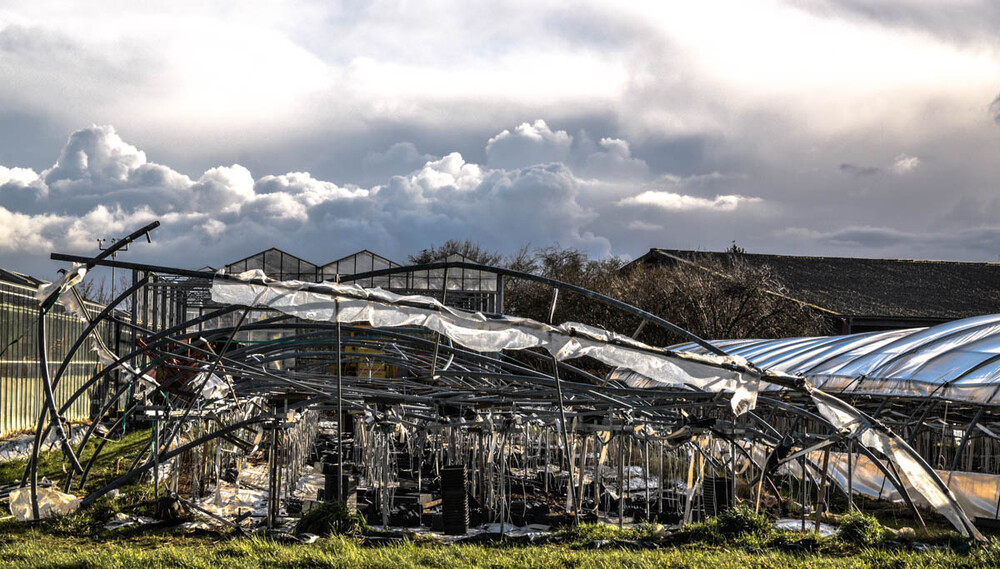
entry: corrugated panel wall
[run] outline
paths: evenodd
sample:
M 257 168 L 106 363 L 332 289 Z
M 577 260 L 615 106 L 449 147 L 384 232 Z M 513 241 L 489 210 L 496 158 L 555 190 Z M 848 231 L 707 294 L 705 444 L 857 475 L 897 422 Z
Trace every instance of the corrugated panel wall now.
M 44 390 L 40 375 L 37 336 L 37 324 L 38 306 L 32 289 L 0 281 L 0 374 L 0 437 L 19 431 L 33 431 L 44 406 Z M 69 349 L 87 326 L 80 320 L 57 307 L 46 318 L 46 325 L 50 376 L 54 376 Z M 94 353 L 86 343 L 74 357 L 56 388 L 55 393 L 57 405 L 61 405 L 99 369 Z M 91 419 L 92 399 L 86 396 L 78 399 L 65 415 L 66 419 L 74 421 Z M 102 324 L 101 334 L 107 334 L 107 324 Z

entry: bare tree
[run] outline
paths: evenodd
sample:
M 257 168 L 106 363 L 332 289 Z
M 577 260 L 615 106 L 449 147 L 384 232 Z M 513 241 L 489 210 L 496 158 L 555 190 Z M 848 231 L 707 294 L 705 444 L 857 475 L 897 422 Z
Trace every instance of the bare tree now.
M 749 266 L 735 250 L 731 262 L 725 266 L 705 259 L 695 264 L 623 266 L 623 261 L 614 257 L 594 261 L 580 250 L 550 247 L 536 250 L 530 256 L 525 249 L 505 263 L 512 268 L 577 285 L 626 302 L 669 321 L 706 339 L 767 338 L 829 333 L 828 325 L 822 317 L 808 306 L 791 298 L 785 288 L 769 268 Z M 568 291 L 559 294 L 553 322 L 576 321 L 631 335 L 638 329 L 640 319 Z M 505 309 L 510 313 L 548 321 L 553 294 L 548 287 L 529 281 L 507 279 L 505 291 Z M 646 327 L 641 339 L 650 344 L 667 345 L 684 341 L 683 337 L 655 327 Z
M 486 249 L 474 241 L 468 240 L 461 241 L 454 239 L 450 239 L 440 246 L 432 245 L 419 253 L 408 257 L 411 264 L 424 264 L 439 261 L 448 256 L 457 253 L 462 255 L 477 263 L 494 266 L 504 258 L 499 252 Z
M 132 285 L 131 276 L 119 273 L 116 277 L 116 283 L 113 288 L 105 276 L 89 276 L 75 286 L 79 292 L 84 299 L 100 305 L 105 305 L 127 288 Z M 122 306 L 118 307 L 124 310 L 130 306 L 130 302 L 127 298 Z
M 769 267 L 758 267 L 747 264 L 741 257 L 734 255 L 726 265 L 706 259 L 698 260 L 696 264 L 686 264 L 650 266 L 638 265 L 611 275 L 607 282 L 606 294 L 627 301 L 636 306 L 666 319 L 706 339 L 773 338 L 806 335 L 822 335 L 830 332 L 829 325 L 820 314 L 806 304 L 792 298 L 785 287 Z M 678 341 L 672 334 L 651 330 L 642 340 L 660 345 Z

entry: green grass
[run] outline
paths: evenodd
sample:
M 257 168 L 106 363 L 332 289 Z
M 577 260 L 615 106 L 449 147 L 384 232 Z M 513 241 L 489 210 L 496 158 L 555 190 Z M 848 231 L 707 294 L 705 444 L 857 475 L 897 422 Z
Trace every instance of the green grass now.
M 705 545 L 677 547 L 648 551 L 631 551 L 619 549 L 584 550 L 558 545 L 515 547 L 498 547 L 471 545 L 445 545 L 422 542 L 376 548 L 363 548 L 356 539 L 332 536 L 309 545 L 286 545 L 259 538 L 214 540 L 208 537 L 152 532 L 97 541 L 69 537 L 57 538 L 40 531 L 21 534 L 12 540 L 0 530 L 0 566 L 15 568 L 52 567 L 135 567 L 145 569 L 164 566 L 202 568 L 238 567 L 245 569 L 260 567 L 388 567 L 395 569 L 418 567 L 450 568 L 457 567 L 512 568 L 516 567 L 631 568 L 677 567 L 727 569 L 806 567 L 990 567 L 1000 565 L 1000 544 L 993 543 L 964 554 L 946 550 L 919 553 L 915 552 L 863 549 L 851 555 L 810 554 L 800 555 L 775 551 L 757 551 Z
M 715 521 L 697 525 L 701 530 L 670 535 L 651 523 L 621 530 L 609 525 L 587 524 L 558 531 L 562 544 L 516 546 L 511 544 L 485 545 L 441 544 L 427 537 L 381 548 L 364 548 L 359 537 L 329 536 L 309 545 L 279 543 L 258 537 L 238 538 L 227 532 L 196 532 L 139 525 L 115 531 L 104 530 L 101 521 L 116 512 L 143 506 L 139 486 L 131 496 L 97 501 L 94 506 L 71 516 L 31 524 L 0 520 L 0 567 L 139 567 L 145 569 L 164 566 L 248 569 L 258 567 L 389 567 L 396 569 L 415 567 L 451 568 L 456 567 L 512 568 L 516 567 L 629 568 L 675 567 L 729 569 L 804 567 L 1000 567 L 1000 541 L 972 548 L 960 541 L 954 550 L 945 544 L 930 551 L 917 552 L 898 544 L 893 548 L 857 546 L 834 538 L 822 538 L 790 532 L 768 532 L 766 537 Z M 659 541 L 662 549 L 635 551 L 606 546 L 596 550 L 587 547 L 594 540 L 638 540 Z M 812 552 L 795 554 L 781 549 L 784 545 L 811 542 Z M 705 527 L 733 533 L 729 539 L 698 537 Z M 756 527 L 752 519 L 742 527 Z
M 26 532 L 35 540 L 39 534 L 56 538 L 79 537 L 91 540 L 101 540 L 110 536 L 103 526 L 118 513 L 152 516 L 154 510 L 152 485 L 133 482 L 122 487 L 118 498 L 101 497 L 88 507 L 73 515 L 48 519 L 34 524 L 19 524 L 11 519 L 0 521 L 0 541 L 20 539 Z M 106 442 L 91 469 L 83 490 L 78 489 L 79 475 L 75 476 L 71 493 L 82 496 L 105 485 L 126 471 L 137 454 L 145 448 L 150 438 L 150 430 L 139 430 L 127 434 L 120 439 Z M 48 478 L 60 491 L 70 468 L 60 449 L 39 453 L 39 478 Z M 0 483 L 20 481 L 27 463 L 26 459 L 0 462 Z M 91 440 L 79 456 L 84 468 L 98 446 L 99 440 Z M 1 514 L 9 514 L 4 501 Z
M 566 526 L 559 529 L 556 534 L 566 544 L 573 546 L 584 546 L 595 540 L 638 540 L 655 538 L 657 532 L 657 524 L 642 524 L 632 527 L 625 527 L 620 530 L 614 525 L 595 523 L 584 523 L 577 526 Z
M 84 493 L 100 488 L 127 470 L 136 456 L 148 444 L 150 437 L 150 430 L 146 429 L 131 432 L 116 440 L 106 442 L 91 470 L 84 488 Z M 70 466 L 60 449 L 41 452 L 39 456 L 39 479 L 44 477 L 60 486 L 65 479 Z M 0 483 L 20 482 L 27 462 L 26 458 L 0 462 Z M 99 439 L 91 438 L 78 458 L 85 468 L 99 443 Z M 74 490 L 79 482 L 79 475 L 75 475 L 73 485 Z

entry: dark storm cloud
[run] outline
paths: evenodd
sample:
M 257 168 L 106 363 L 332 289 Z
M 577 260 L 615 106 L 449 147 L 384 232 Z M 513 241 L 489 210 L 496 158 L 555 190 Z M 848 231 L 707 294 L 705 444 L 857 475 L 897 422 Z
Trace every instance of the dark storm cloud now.
M 839 166 L 839 170 L 844 173 L 857 177 L 862 177 L 871 176 L 881 173 L 881 168 L 870 166 L 860 166 L 848 163 L 843 163 Z
M 393 144 L 383 152 L 371 152 L 363 159 L 364 178 L 370 183 L 376 183 L 398 175 L 404 175 L 417 169 L 427 162 L 438 158 L 429 154 L 420 153 L 412 142 L 399 142 Z
M 13 165 L 40 170 L 51 164 L 52 155 L 65 141 L 66 131 L 58 127 L 44 117 L 29 113 L 11 110 L 6 112 L 0 112 L 0 164 Z
M 850 254 L 865 257 L 877 256 L 906 258 L 906 255 L 900 255 L 899 251 L 919 249 L 925 253 L 921 258 L 953 259 L 958 255 L 966 255 L 970 251 L 976 251 L 980 260 L 996 261 L 1000 256 L 1000 226 L 964 229 L 952 232 L 919 232 L 903 231 L 889 227 L 851 227 L 829 232 L 816 231 L 802 228 L 791 228 L 779 232 L 781 237 L 807 241 L 820 245 L 833 245 Z
M 901 243 L 908 240 L 912 240 L 914 236 L 889 228 L 850 228 L 827 234 L 821 237 L 831 244 L 863 247 L 880 248 Z
M 794 0 L 790 3 L 823 16 L 837 16 L 875 23 L 886 26 L 928 33 L 947 41 L 964 44 L 977 43 L 997 43 L 996 31 L 1000 28 L 1000 4 L 991 0 L 970 0 L 945 4 L 915 0 L 888 2 L 875 2 L 864 0 Z

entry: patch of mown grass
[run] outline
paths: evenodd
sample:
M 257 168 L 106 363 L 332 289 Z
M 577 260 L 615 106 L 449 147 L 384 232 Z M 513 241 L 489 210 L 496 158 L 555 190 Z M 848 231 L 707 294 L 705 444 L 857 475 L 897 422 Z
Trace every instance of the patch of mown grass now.
M 364 549 L 353 539 L 343 536 L 329 537 L 308 545 L 288 545 L 257 537 L 214 543 L 205 538 L 160 535 L 160 544 L 153 548 L 146 540 L 115 538 L 100 542 L 43 536 L 36 539 L 12 541 L 0 540 L 0 566 L 16 568 L 53 567 L 104 567 L 143 568 L 169 566 L 216 569 L 229 566 L 251 569 L 259 567 L 390 567 L 394 569 L 470 567 L 490 569 L 568 567 L 589 569 L 626 567 L 639 569 L 667 567 L 737 569 L 811 567 L 815 568 L 908 567 L 990 567 L 1000 565 L 1000 546 L 995 542 L 964 555 L 946 550 L 922 552 L 876 549 L 863 549 L 857 555 L 841 556 L 814 554 L 794 554 L 774 551 L 754 552 L 713 547 L 675 547 L 646 551 L 632 551 L 621 549 L 583 550 L 555 545 L 512 548 L 477 545 L 406 544 Z
M 767 531 L 757 518 L 738 512 L 700 524 L 668 537 L 653 523 L 620 530 L 614 526 L 591 523 L 558 531 L 564 543 L 521 547 L 445 544 L 424 540 L 377 548 L 363 548 L 355 537 L 330 535 L 310 545 L 288 545 L 260 537 L 219 540 L 221 533 L 208 536 L 177 530 L 138 527 L 110 532 L 90 526 L 129 507 L 129 500 L 142 498 L 138 496 L 97 501 L 93 508 L 64 518 L 34 524 L 0 523 L 0 567 L 142 567 L 179 566 L 216 569 L 230 565 L 248 569 L 259 567 L 388 567 L 399 569 L 414 567 L 479 567 L 499 569 L 520 567 L 633 568 L 675 567 L 725 569 L 812 567 L 979 567 L 1000 566 L 1000 543 L 995 541 L 962 554 L 945 546 L 921 553 L 904 548 L 859 547 L 831 538 L 817 540 L 801 533 Z M 592 550 L 578 547 L 595 540 L 658 540 L 662 549 L 638 551 L 616 548 Z M 813 550 L 787 551 L 775 546 L 811 539 L 821 545 Z
M 142 429 L 127 433 L 119 438 L 106 441 L 92 466 L 83 489 L 85 493 L 101 487 L 126 471 L 139 453 L 147 448 L 151 435 L 150 429 Z M 64 482 L 71 466 L 60 449 L 44 450 L 39 453 L 39 478 L 45 477 L 57 484 Z M 26 458 L 0 462 L 0 483 L 20 482 L 27 463 Z M 85 467 L 102 441 L 93 436 L 78 457 L 81 463 Z M 74 475 L 74 489 L 78 481 L 80 475 Z
M 603 523 L 583 523 L 576 526 L 565 526 L 556 531 L 555 535 L 562 539 L 563 543 L 575 546 L 580 546 L 588 544 L 596 540 L 629 540 L 650 539 L 657 536 L 658 528 L 656 524 L 640 524 L 636 526 L 619 528 L 617 526 Z
M 134 481 L 120 488 L 118 497 L 104 496 L 72 515 L 52 518 L 29 524 L 18 523 L 11 519 L 0 521 L 0 540 L 6 538 L 17 539 L 22 536 L 43 534 L 60 537 L 105 538 L 109 532 L 103 527 L 119 513 L 134 515 L 150 516 L 154 515 L 153 490 L 151 485 Z M 81 476 L 76 475 L 70 493 L 83 496 L 105 485 L 126 471 L 136 456 L 148 449 L 151 433 L 149 429 L 130 432 L 118 439 L 106 441 L 92 466 L 82 490 L 77 486 Z M 39 455 L 39 477 L 52 481 L 57 489 L 62 490 L 70 466 L 60 449 L 43 451 Z M 26 458 L 0 462 L 0 482 L 19 482 L 27 464 Z M 79 457 L 82 465 L 86 466 L 100 444 L 101 439 L 92 439 L 84 448 Z M 128 528 L 116 531 L 116 535 L 127 535 L 137 532 L 139 528 Z M 6 511 L 6 502 L 1 507 Z

